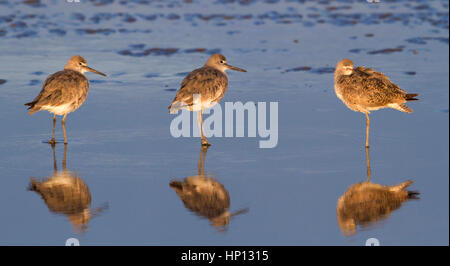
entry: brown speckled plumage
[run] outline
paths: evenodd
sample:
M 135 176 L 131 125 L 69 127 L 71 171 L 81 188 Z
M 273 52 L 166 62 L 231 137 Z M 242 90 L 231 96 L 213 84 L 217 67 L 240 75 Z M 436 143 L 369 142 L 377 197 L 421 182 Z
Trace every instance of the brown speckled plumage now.
M 28 108 L 30 116 L 31 115 L 41 110 L 46 110 L 54 114 L 53 119 L 53 132 L 52 139 L 48 142 L 52 144 L 56 143 L 55 138 L 55 131 L 56 115 L 63 115 L 62 124 L 64 135 L 64 143 L 67 143 L 67 139 L 65 127 L 66 115 L 78 109 L 85 101 L 88 95 L 89 87 L 89 81 L 83 72 L 92 72 L 101 75 L 106 76 L 106 75 L 98 71 L 87 66 L 86 60 L 82 57 L 77 55 L 70 58 L 63 70 L 55 73 L 47 77 L 38 96 L 32 101 L 24 104 L 29 107 Z
M 213 54 L 207 61 L 203 67 L 196 69 L 188 74 L 183 80 L 180 88 L 171 104 L 168 107 L 169 113 L 173 114 L 178 112 L 181 109 L 186 109 L 192 111 L 199 111 L 197 117 L 203 146 L 208 146 L 210 145 L 203 132 L 203 110 L 213 107 L 216 104 L 223 98 L 227 90 L 228 83 L 228 79 L 225 71 L 228 69 L 244 72 L 246 72 L 246 70 L 228 65 L 224 56 L 220 54 Z
M 369 140 L 368 142 L 370 120 L 368 114 L 372 111 L 384 108 L 392 108 L 407 113 L 411 113 L 414 111 L 404 103 L 417 100 L 415 97 L 419 94 L 408 94 L 397 85 L 391 82 L 387 76 L 370 68 L 362 67 L 354 68 L 353 62 L 349 59 L 343 59 L 337 64 L 334 76 L 334 86 L 337 97 L 351 110 L 364 113 L 367 121 L 366 130 L 366 147 L 369 147 Z
M 85 75 L 79 72 L 71 70 L 62 70 L 51 75 L 44 81 L 42 89 L 38 96 L 31 102 L 27 104 L 29 106 L 29 115 L 41 110 L 43 106 L 60 106 L 68 103 L 69 107 L 64 113 L 60 113 L 57 115 L 63 115 L 74 111 L 82 105 L 88 96 L 89 86 L 89 82 Z
M 389 107 L 394 108 L 401 111 L 410 113 L 413 110 L 403 104 L 413 99 L 418 94 L 408 94 L 397 85 L 391 82 L 387 76 L 370 68 L 358 67 L 349 75 L 339 75 L 335 76 L 335 87 L 336 93 L 341 100 L 352 110 L 365 113 L 370 113 L 370 111 Z
M 169 107 L 169 110 L 176 102 L 184 103 L 177 108 L 177 110 L 184 107 L 193 105 L 193 94 L 200 94 L 202 103 L 208 101 L 216 103 L 222 99 L 227 90 L 228 82 L 227 75 L 223 72 L 212 67 L 205 66 L 201 68 L 196 69 L 187 75 L 183 80 L 180 89 Z

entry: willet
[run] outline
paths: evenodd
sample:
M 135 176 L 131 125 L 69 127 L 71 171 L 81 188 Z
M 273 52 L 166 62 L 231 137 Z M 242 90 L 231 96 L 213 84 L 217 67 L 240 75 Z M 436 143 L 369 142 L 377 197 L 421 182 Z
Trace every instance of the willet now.
M 402 90 L 395 84 L 391 82 L 387 76 L 370 68 L 362 67 L 354 68 L 353 62 L 349 59 L 342 59 L 337 65 L 334 76 L 334 84 L 337 97 L 342 100 L 347 107 L 354 111 L 361 112 L 366 115 L 366 147 L 369 147 L 369 129 L 370 125 L 369 112 L 384 108 L 392 108 L 403 112 L 410 113 L 414 111 L 405 104 L 407 101 L 415 101 L 418 94 L 409 94 Z
M 76 110 L 83 104 L 87 97 L 89 88 L 89 82 L 87 78 L 84 74 L 86 72 L 92 72 L 103 76 L 107 75 L 87 66 L 86 61 L 82 56 L 72 56 L 69 60 L 64 69 L 51 75 L 44 81 L 42 89 L 38 96 L 32 101 L 25 104 L 28 108 L 30 115 L 41 110 L 46 110 L 54 114 L 53 119 L 53 133 L 52 138 L 49 142 L 50 144 L 55 143 L 55 131 L 56 115 L 63 115 L 62 124 L 64 135 L 64 143 L 67 143 L 67 139 L 65 125 L 67 114 Z
M 209 58 L 204 66 L 191 72 L 185 77 L 177 94 L 169 107 L 171 115 L 181 109 L 186 109 L 192 111 L 199 111 L 197 116 L 199 128 L 201 136 L 201 142 L 205 147 L 210 145 L 204 134 L 203 123 L 203 110 L 212 107 L 222 99 L 227 89 L 228 83 L 227 75 L 225 71 L 229 69 L 244 72 L 246 72 L 246 70 L 236 67 L 227 64 L 226 58 L 220 54 L 214 54 Z

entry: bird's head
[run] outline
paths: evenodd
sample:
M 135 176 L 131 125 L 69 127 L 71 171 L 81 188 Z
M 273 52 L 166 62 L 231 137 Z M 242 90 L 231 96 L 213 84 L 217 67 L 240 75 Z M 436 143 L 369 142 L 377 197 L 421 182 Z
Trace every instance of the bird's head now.
M 88 72 L 92 72 L 103 76 L 107 76 L 105 74 L 87 66 L 87 64 L 86 60 L 82 57 L 78 55 L 70 58 L 64 69 L 67 69 L 76 71 L 82 73 Z
M 340 61 L 339 61 L 336 67 L 335 74 L 336 75 L 350 75 L 353 73 L 354 65 L 351 59 L 344 59 Z
M 211 67 L 212 67 L 221 71 L 224 72 L 229 69 L 242 72 L 247 72 L 246 70 L 236 67 L 232 66 L 228 64 L 226 58 L 221 54 L 213 54 L 208 60 L 205 65 Z

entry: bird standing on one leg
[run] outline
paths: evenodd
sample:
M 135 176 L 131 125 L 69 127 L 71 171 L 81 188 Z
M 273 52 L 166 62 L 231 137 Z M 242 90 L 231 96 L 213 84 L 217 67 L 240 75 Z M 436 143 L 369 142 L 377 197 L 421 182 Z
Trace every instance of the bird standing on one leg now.
M 369 112 L 384 108 L 392 108 L 403 112 L 410 113 L 414 111 L 405 104 L 407 101 L 414 101 L 419 99 L 415 98 L 419 94 L 409 94 L 402 90 L 397 85 L 392 83 L 387 76 L 370 68 L 360 67 L 354 68 L 353 62 L 349 59 L 343 59 L 337 64 L 334 76 L 334 86 L 337 97 L 342 100 L 347 107 L 354 111 L 361 112 L 366 115 L 366 147 L 369 148 L 369 129 L 370 125 Z
M 55 73 L 47 77 L 43 84 L 42 89 L 38 96 L 32 101 L 25 104 L 28 108 L 30 115 L 41 110 L 46 110 L 53 114 L 53 132 L 52 139 L 48 142 L 52 144 L 56 143 L 55 138 L 55 133 L 56 115 L 63 115 L 62 124 L 64 135 L 64 143 L 67 143 L 67 139 L 65 125 L 65 121 L 68 114 L 78 109 L 83 104 L 87 97 L 89 88 L 89 82 L 87 78 L 84 74 L 86 72 L 92 72 L 103 76 L 107 76 L 105 74 L 98 71 L 87 66 L 86 61 L 82 56 L 72 56 L 69 60 L 63 70 Z
M 169 107 L 171 115 L 181 109 L 186 109 L 192 111 L 199 111 L 197 119 L 201 136 L 201 142 L 205 147 L 210 145 L 204 134 L 203 123 L 203 110 L 212 107 L 222 99 L 227 89 L 228 81 L 226 70 L 230 69 L 243 72 L 247 71 L 227 64 L 226 59 L 222 54 L 213 54 L 208 60 L 204 66 L 189 73 L 182 82 L 181 87 Z

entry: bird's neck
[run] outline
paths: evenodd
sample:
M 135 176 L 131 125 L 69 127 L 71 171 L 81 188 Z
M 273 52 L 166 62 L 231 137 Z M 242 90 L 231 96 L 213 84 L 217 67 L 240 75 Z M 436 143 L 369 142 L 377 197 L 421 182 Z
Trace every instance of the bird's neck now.
M 350 76 L 352 73 L 353 72 L 349 73 L 345 71 L 335 71 L 334 76 L 335 80 L 342 76 Z
M 84 71 L 81 69 L 68 65 L 67 64 L 64 68 L 64 70 L 69 70 L 74 71 L 80 73 L 84 75 L 85 74 L 83 73 L 87 71 Z
M 205 68 L 206 67 L 212 68 L 221 72 L 225 74 L 226 76 L 226 72 L 227 68 L 225 67 L 215 66 L 217 65 L 211 65 L 205 64 Z

